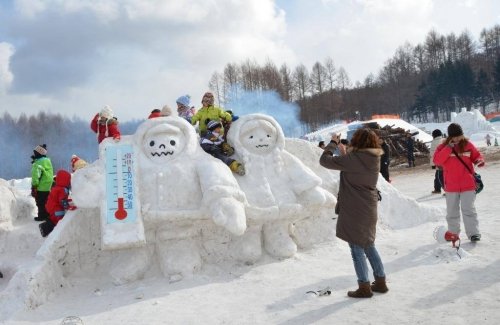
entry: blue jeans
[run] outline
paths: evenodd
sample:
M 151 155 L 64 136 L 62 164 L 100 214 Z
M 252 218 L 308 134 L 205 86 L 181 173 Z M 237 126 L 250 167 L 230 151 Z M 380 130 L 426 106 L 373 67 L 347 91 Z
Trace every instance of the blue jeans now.
M 370 282 L 368 276 L 368 268 L 366 260 L 367 257 L 373 270 L 373 275 L 376 277 L 385 277 L 384 268 L 380 257 L 376 249 L 374 243 L 366 248 L 350 243 L 349 244 L 356 274 L 359 282 Z

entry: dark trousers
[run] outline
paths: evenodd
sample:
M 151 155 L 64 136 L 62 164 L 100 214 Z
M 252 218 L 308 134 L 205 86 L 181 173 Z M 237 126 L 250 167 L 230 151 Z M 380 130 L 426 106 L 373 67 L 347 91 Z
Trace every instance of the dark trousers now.
M 381 162 L 380 168 L 380 172 L 386 181 L 389 182 L 389 163 L 387 162 Z
M 45 220 L 49 220 L 49 215 L 45 208 L 45 205 L 47 201 L 50 192 L 48 192 L 38 191 L 35 198 L 37 209 L 38 207 L 38 218 L 41 219 Z
M 227 157 L 219 146 L 210 144 L 201 144 L 202 149 L 214 157 L 219 159 L 223 162 L 229 167 L 234 160 L 234 159 Z
M 434 187 L 435 191 L 441 191 L 442 187 L 444 190 L 444 185 L 443 172 L 441 169 L 437 168 L 436 167 L 434 182 Z

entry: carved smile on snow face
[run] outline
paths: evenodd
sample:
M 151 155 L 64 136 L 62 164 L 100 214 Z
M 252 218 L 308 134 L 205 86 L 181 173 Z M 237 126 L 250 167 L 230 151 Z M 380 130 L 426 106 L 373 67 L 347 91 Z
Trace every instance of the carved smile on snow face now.
M 143 152 L 149 159 L 156 163 L 161 163 L 175 159 L 183 150 L 185 145 L 185 141 L 181 132 L 176 132 L 172 130 L 168 130 L 167 132 L 158 132 L 153 128 L 150 133 L 149 131 L 144 138 L 143 145 Z
M 272 124 L 267 121 L 263 120 L 253 121 L 250 123 L 254 124 L 252 128 L 242 133 L 240 140 L 243 145 L 249 152 L 260 155 L 269 153 L 275 148 L 277 139 L 277 132 L 275 128 Z

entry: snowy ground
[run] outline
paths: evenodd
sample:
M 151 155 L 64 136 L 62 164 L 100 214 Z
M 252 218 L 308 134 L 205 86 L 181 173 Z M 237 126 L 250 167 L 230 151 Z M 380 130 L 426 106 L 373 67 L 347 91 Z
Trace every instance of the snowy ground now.
M 374 298 L 361 300 L 348 298 L 345 292 L 356 287 L 356 280 L 347 244 L 339 239 L 311 250 L 299 252 L 294 258 L 279 261 L 267 259 L 253 266 L 240 266 L 227 271 L 217 268 L 207 269 L 192 279 L 170 284 L 163 278 L 148 278 L 130 285 L 114 286 L 99 274 L 84 274 L 72 279 L 71 286 L 37 309 L 16 313 L 5 324 L 60 324 L 64 317 L 72 315 L 80 317 L 84 324 L 331 324 L 497 324 L 500 316 L 500 254 L 500 222 L 496 198 L 500 190 L 500 162 L 493 161 L 480 171 L 485 183 L 485 190 L 478 195 L 476 205 L 479 215 L 482 241 L 474 245 L 463 237 L 461 256 L 448 244 L 438 244 L 433 237 L 433 230 L 444 222 L 429 222 L 410 228 L 396 230 L 382 224 L 378 229 L 377 245 L 385 265 L 390 291 L 386 294 L 375 294 Z M 424 204 L 445 207 L 444 197 L 431 194 L 434 171 L 423 166 L 415 169 L 398 170 L 392 174 L 392 185 L 402 192 Z M 19 259 L 29 259 L 30 255 L 24 255 L 42 242 L 23 241 L 23 235 L 9 239 L 10 245 L 23 245 L 10 250 L 19 253 Z M 306 291 L 323 289 L 328 286 L 333 290 L 330 296 L 318 297 Z M 28 220 L 17 233 L 36 232 L 35 223 Z M 0 279 L 0 291 L 5 287 L 5 279 Z M 1 258 L 15 258 L 9 255 Z

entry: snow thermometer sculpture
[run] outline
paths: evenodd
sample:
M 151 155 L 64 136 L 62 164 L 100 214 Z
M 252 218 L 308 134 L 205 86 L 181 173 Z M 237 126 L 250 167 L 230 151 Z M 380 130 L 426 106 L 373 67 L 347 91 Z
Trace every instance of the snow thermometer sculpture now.
M 145 242 L 144 230 L 137 197 L 135 194 L 136 187 L 135 182 L 135 158 L 132 145 L 125 143 L 108 143 L 105 149 L 106 187 L 106 197 L 104 201 L 104 206 L 101 210 L 102 238 L 102 247 L 105 249 L 115 249 L 142 246 Z

